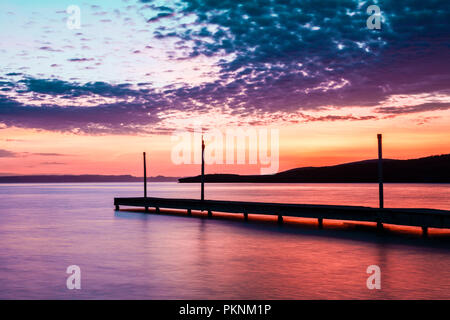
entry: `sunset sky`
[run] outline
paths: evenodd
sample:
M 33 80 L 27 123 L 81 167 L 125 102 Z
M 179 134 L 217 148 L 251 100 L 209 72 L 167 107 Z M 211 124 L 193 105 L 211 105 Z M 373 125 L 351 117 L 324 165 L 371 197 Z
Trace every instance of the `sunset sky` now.
M 230 127 L 279 129 L 279 171 L 301 166 L 318 166 L 376 158 L 376 133 L 384 133 L 384 157 L 402 159 L 450 153 L 450 1 L 371 1 L 259 0 L 243 2 L 223 0 L 172 1 L 128 0 L 91 1 L 61 0 L 1 0 L 0 8 L 0 175 L 21 174 L 126 174 L 141 175 L 142 151 L 148 152 L 149 175 L 182 176 L 199 174 L 199 165 L 175 165 L 170 158 L 175 143 L 172 138 L 175 130 L 191 130 L 198 122 L 206 130 L 213 128 L 223 131 Z M 207 165 L 207 173 L 259 173 L 260 164 Z M 381 10 L 381 30 L 367 29 L 367 6 L 377 4 Z M 67 20 L 72 16 L 65 11 L 70 4 L 80 7 L 80 29 L 68 28 Z

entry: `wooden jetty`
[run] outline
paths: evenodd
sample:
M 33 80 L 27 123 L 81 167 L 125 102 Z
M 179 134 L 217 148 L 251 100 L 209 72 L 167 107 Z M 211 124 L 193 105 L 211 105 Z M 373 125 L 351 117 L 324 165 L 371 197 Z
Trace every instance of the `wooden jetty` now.
M 208 217 L 212 217 L 213 212 L 220 212 L 243 215 L 245 222 L 250 214 L 269 215 L 278 216 L 278 223 L 283 223 L 283 216 L 306 218 L 314 218 L 318 220 L 318 227 L 323 228 L 323 219 L 336 220 L 346 220 L 364 222 L 376 222 L 378 228 L 382 229 L 384 223 L 397 225 L 421 227 L 425 237 L 428 233 L 428 228 L 450 228 L 450 211 L 445 210 L 414 208 L 384 208 L 382 157 L 382 135 L 378 133 L 378 158 L 379 194 L 379 207 L 332 205 L 295 204 L 239 201 L 205 200 L 204 195 L 204 153 L 205 145 L 202 137 L 201 195 L 200 199 L 184 199 L 147 197 L 146 160 L 146 155 L 144 151 L 144 197 L 126 198 L 114 198 L 115 209 L 120 211 L 120 206 L 143 207 L 147 213 L 150 207 L 154 207 L 156 212 L 160 213 L 160 208 L 187 210 L 187 215 L 191 215 L 192 210 L 206 211 Z
M 278 216 L 278 222 L 283 223 L 283 216 L 306 218 L 314 218 L 318 219 L 319 229 L 323 224 L 323 219 L 338 220 L 347 220 L 365 222 L 374 222 L 380 225 L 384 223 L 397 225 L 421 227 L 425 234 L 429 227 L 436 228 L 450 228 L 450 211 L 445 210 L 406 208 L 378 208 L 359 206 L 326 205 L 295 204 L 237 201 L 206 200 L 192 199 L 177 199 L 171 198 L 140 197 L 136 198 L 114 198 L 114 203 L 116 210 L 120 210 L 120 206 L 143 207 L 145 208 L 154 207 L 158 213 L 161 208 L 186 210 L 189 216 L 192 210 L 206 211 L 208 217 L 212 217 L 213 212 L 221 212 L 237 214 L 242 214 L 246 221 L 249 214 L 271 215 Z

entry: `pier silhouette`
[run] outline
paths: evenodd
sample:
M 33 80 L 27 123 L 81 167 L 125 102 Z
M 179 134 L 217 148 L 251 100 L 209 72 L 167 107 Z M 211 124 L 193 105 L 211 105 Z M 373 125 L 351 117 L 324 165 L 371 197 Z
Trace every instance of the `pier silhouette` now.
M 283 224 L 283 216 L 317 219 L 319 229 L 323 229 L 323 219 L 342 220 L 376 223 L 379 230 L 383 230 L 383 224 L 388 224 L 421 227 L 424 236 L 428 236 L 428 228 L 450 228 L 450 211 L 424 208 L 384 208 L 384 201 L 382 144 L 382 135 L 378 133 L 378 174 L 379 196 L 379 207 L 331 205 L 295 204 L 279 203 L 239 201 L 208 200 L 204 198 L 204 185 L 205 181 L 204 158 L 205 145 L 202 137 L 201 191 L 200 199 L 163 198 L 147 197 L 146 160 L 146 155 L 144 151 L 144 197 L 120 198 L 114 198 L 115 209 L 120 211 L 120 206 L 143 207 L 147 213 L 149 207 L 155 208 L 155 212 L 159 214 L 160 208 L 186 210 L 187 215 L 191 216 L 193 210 L 206 211 L 209 218 L 213 218 L 213 212 L 221 212 L 233 214 L 242 214 L 244 221 L 248 221 L 250 214 L 277 216 L 278 224 Z

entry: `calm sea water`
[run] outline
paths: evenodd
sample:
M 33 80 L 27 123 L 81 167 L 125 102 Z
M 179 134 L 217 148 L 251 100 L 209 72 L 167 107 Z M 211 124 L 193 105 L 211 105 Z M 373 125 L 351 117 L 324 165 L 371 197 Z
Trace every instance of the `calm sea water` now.
M 250 217 L 249 224 L 226 217 L 203 219 L 175 214 L 144 214 L 138 211 L 113 211 L 113 196 L 139 196 L 143 193 L 141 184 L 128 183 L 124 184 L 26 184 L 0 185 L 0 298 L 53 299 L 405 299 L 450 298 L 450 231 L 431 230 L 429 239 L 421 239 L 419 228 L 401 228 L 388 225 L 386 234 L 380 237 L 371 224 L 324 221 L 324 230 L 318 230 L 314 220 L 287 218 L 285 225 L 280 227 L 270 218 Z M 265 201 L 300 203 L 324 203 L 377 206 L 377 184 L 207 184 L 205 197 L 213 199 Z M 385 207 L 422 207 L 450 209 L 450 185 L 398 184 L 385 184 Z M 199 197 L 199 186 L 191 184 L 153 183 L 149 185 L 149 195 L 168 197 Z M 67 290 L 66 285 L 66 267 L 77 264 L 81 269 L 81 290 Z M 378 265 L 381 269 L 381 290 L 369 290 L 366 285 L 367 275 L 366 270 L 369 265 Z

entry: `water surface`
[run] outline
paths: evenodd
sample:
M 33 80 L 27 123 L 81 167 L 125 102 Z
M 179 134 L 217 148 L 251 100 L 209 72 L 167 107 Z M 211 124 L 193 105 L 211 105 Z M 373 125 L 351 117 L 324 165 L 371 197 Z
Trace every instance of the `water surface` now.
M 113 212 L 113 197 L 141 196 L 142 186 L 136 183 L 115 184 L 26 184 L 0 185 L 0 298 L 53 299 L 337 299 L 411 299 L 450 298 L 450 231 L 430 230 L 430 239 L 422 239 L 417 228 L 399 228 L 387 226 L 387 235 L 379 236 L 370 225 L 324 221 L 324 230 L 317 230 L 314 221 L 289 219 L 282 228 L 273 223 L 251 219 L 249 223 L 227 219 L 203 219 L 170 214 L 158 215 L 127 211 Z M 376 184 L 207 184 L 206 197 L 212 199 L 377 206 L 377 188 Z M 450 185 L 400 184 L 385 184 L 385 207 L 425 207 L 450 210 Z M 152 183 L 149 187 L 149 195 L 168 197 L 199 197 L 199 186 L 194 184 Z M 80 265 L 82 275 L 81 290 L 67 290 L 66 285 L 66 268 L 70 265 Z M 366 286 L 366 267 L 377 264 L 381 268 L 382 290 L 368 290 Z

